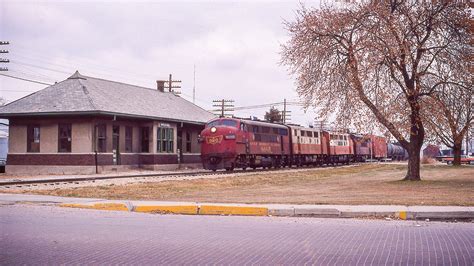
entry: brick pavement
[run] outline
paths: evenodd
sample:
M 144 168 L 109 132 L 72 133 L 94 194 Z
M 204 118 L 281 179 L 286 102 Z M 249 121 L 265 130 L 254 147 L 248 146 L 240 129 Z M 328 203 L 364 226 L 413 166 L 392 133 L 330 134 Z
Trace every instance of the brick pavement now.
M 380 265 L 472 265 L 473 257 L 474 232 L 472 223 L 453 223 L 371 220 L 262 217 L 183 216 L 179 215 L 157 215 L 123 212 L 57 208 L 52 206 L 5 205 L 0 207 L 0 265 L 23 264 L 210 264 L 261 264 Z

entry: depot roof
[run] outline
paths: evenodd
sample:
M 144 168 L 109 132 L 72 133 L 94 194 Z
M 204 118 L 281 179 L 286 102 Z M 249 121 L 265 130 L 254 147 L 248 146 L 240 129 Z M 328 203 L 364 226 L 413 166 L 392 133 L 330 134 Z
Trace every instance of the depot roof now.
M 213 114 L 171 92 L 162 92 L 156 89 L 148 88 L 82 75 L 77 70 L 73 75 L 65 80 L 10 103 L 0 108 L 0 117 L 7 118 L 23 116 L 80 114 L 112 115 L 141 118 L 177 121 L 202 124 L 214 118 Z

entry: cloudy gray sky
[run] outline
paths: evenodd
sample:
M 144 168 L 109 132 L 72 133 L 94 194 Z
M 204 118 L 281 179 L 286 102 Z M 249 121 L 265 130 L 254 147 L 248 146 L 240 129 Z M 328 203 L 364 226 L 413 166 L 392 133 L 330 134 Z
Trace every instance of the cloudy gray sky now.
M 96 3 L 89 1 L 15 1 L 0 0 L 0 40 L 10 41 L 10 45 L 2 47 L 8 49 L 11 53 L 1 56 L 10 58 L 11 63 L 7 64 L 9 71 L 1 73 L 48 83 L 64 80 L 76 70 L 85 75 L 149 87 L 156 87 L 155 79 L 166 79 L 171 72 L 174 78 L 182 80 L 182 97 L 192 101 L 193 70 L 196 65 L 196 103 L 206 109 L 211 109 L 213 99 L 234 99 L 236 107 L 281 102 L 285 98 L 291 101 L 297 100 L 293 79 L 279 63 L 280 45 L 288 39 L 282 21 L 294 19 L 294 12 L 299 6 L 299 1 L 208 1 L 146 1 L 132 3 L 125 1 L 103 1 Z M 12 101 L 46 87 L 42 85 L 0 76 L 0 96 Z M 292 113 L 292 122 L 306 124 L 314 118 L 314 112 L 310 110 L 305 114 L 298 106 L 289 106 Z M 240 110 L 237 115 L 248 117 L 252 115 L 261 117 L 268 108 Z M 316 1 L 302 1 L 307 5 L 317 5 Z

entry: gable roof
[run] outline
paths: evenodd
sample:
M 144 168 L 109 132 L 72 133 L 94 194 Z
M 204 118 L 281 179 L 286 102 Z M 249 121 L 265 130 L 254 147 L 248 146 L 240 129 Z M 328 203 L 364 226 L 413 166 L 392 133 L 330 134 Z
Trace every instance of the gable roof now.
M 5 118 L 21 116 L 48 115 L 87 114 L 106 114 L 142 118 L 178 121 L 202 124 L 215 117 L 213 114 L 190 102 L 170 92 L 161 92 L 157 90 L 103 79 L 85 76 L 76 71 L 72 76 L 67 79 L 8 104 L 0 108 L 0 116 Z

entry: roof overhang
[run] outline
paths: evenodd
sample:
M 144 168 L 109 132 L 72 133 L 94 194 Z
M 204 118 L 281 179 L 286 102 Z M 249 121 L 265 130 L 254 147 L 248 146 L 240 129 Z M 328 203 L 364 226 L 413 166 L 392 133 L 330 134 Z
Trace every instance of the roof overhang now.
M 90 116 L 94 115 L 109 116 L 113 116 L 127 118 L 135 118 L 149 120 L 157 120 L 174 122 L 181 123 L 193 124 L 198 125 L 205 125 L 207 121 L 205 122 L 185 120 L 176 119 L 161 117 L 150 116 L 133 114 L 122 113 L 118 112 L 98 111 L 72 111 L 68 112 L 42 112 L 20 113 L 0 113 L 0 118 L 10 119 L 13 118 L 36 117 L 45 116 L 55 117 L 62 116 Z

